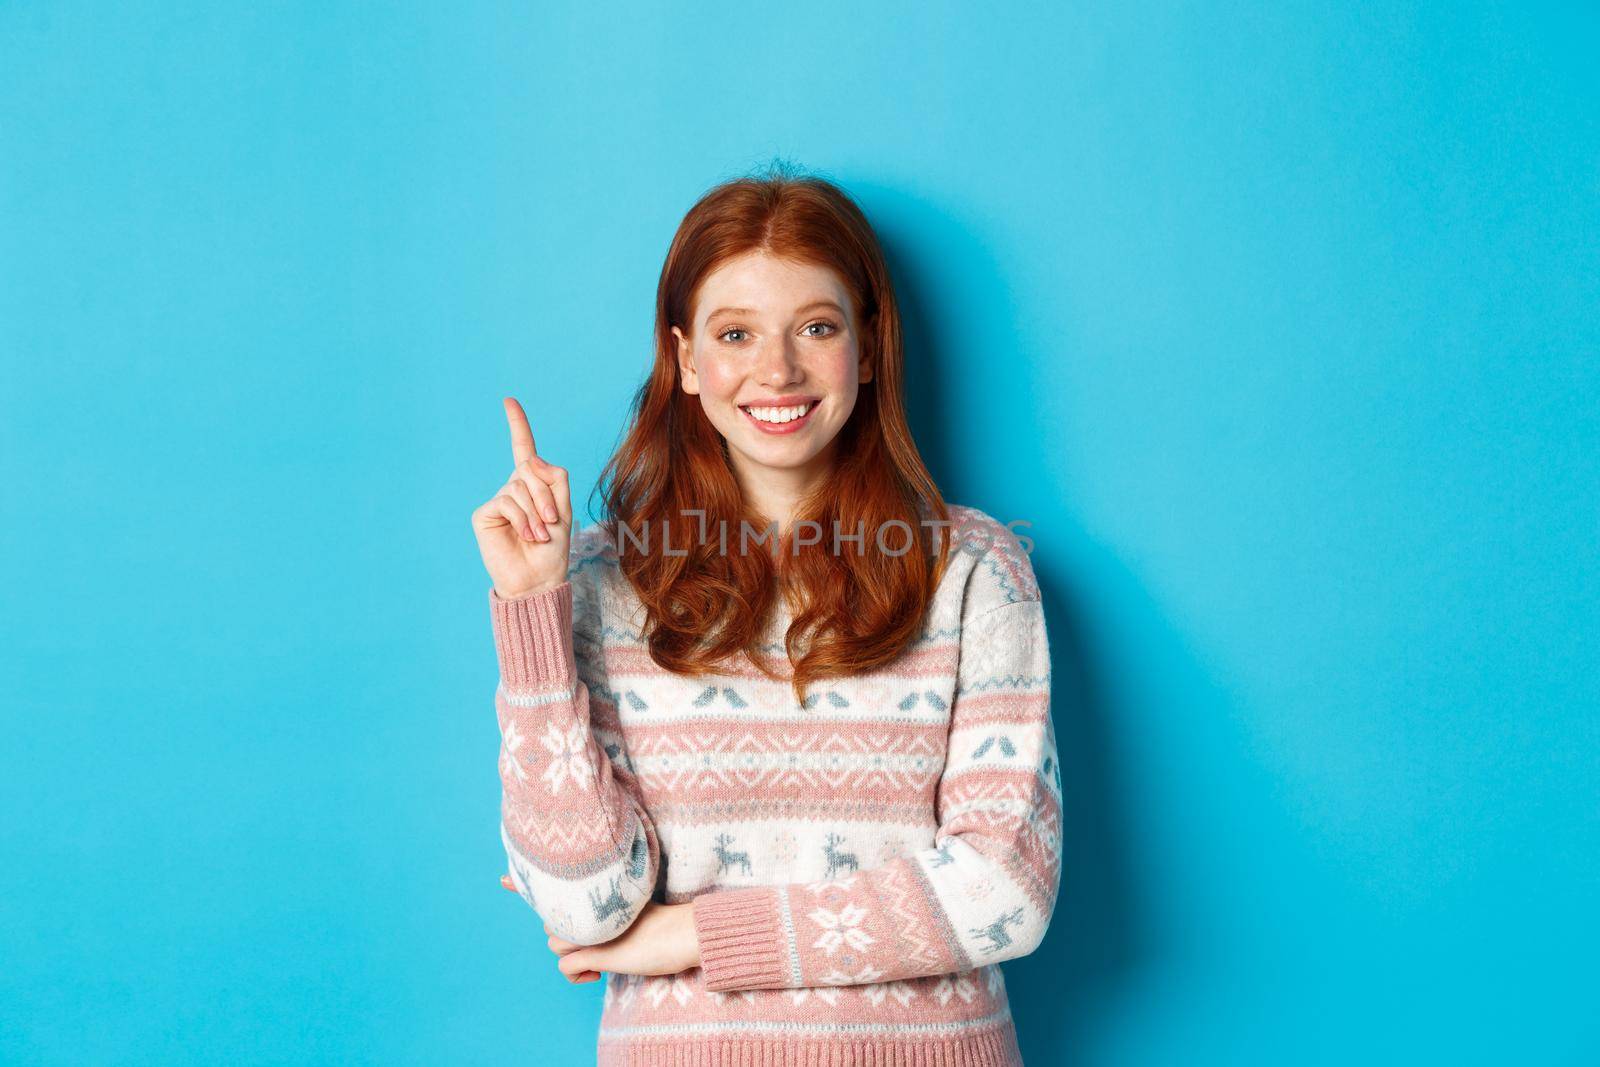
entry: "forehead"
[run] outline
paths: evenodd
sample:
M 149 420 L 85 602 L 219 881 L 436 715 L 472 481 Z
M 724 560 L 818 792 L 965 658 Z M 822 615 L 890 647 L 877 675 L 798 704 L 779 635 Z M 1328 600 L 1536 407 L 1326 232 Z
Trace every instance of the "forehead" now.
M 707 318 L 721 308 L 746 308 L 750 314 L 782 316 L 815 301 L 830 300 L 848 311 L 851 306 L 849 293 L 842 279 L 829 267 L 779 258 L 765 252 L 752 252 L 734 258 L 720 265 L 703 279 L 696 293 L 694 312 L 697 317 Z

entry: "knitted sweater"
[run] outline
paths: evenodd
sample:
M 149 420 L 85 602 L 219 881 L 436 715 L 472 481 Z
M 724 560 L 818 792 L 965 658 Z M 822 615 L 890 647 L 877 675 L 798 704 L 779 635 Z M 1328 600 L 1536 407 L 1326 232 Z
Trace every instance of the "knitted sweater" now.
M 599 1067 L 894 1064 L 914 1067 L 1018 1064 L 1020 1057 L 999 962 L 1032 952 L 1044 935 L 1060 887 L 1060 773 L 1049 709 L 1050 663 L 1039 589 L 1028 557 L 1008 528 L 975 508 L 951 506 L 959 543 L 915 643 L 892 664 L 866 674 L 814 683 L 802 707 L 786 682 L 769 680 L 740 656 L 726 661 L 726 673 L 689 677 L 665 672 L 650 659 L 640 632 L 643 608 L 617 565 L 616 546 L 599 525 L 573 531 L 568 581 L 552 589 L 509 600 L 488 591 L 500 676 L 495 698 L 501 734 L 502 837 L 514 886 L 560 937 L 585 946 L 617 938 L 649 901 L 692 902 L 703 964 L 673 976 L 606 975 L 597 1052 Z M 762 652 L 786 671 L 782 636 L 792 618 L 780 598 Z

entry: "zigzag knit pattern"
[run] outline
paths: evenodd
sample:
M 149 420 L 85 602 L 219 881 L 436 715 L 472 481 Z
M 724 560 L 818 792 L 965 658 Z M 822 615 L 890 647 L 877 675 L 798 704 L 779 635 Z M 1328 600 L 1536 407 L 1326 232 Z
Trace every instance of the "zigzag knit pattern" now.
M 673 976 L 607 975 L 597 1052 L 601 1066 L 798 1064 L 1011 1065 L 1021 1061 L 999 962 L 1032 952 L 1044 936 L 1060 886 L 1061 778 L 1050 712 L 1050 659 L 1038 583 L 1013 532 L 977 508 L 951 506 L 959 545 L 915 641 L 894 663 L 865 675 L 818 682 L 799 705 L 786 682 L 770 680 L 741 659 L 723 674 L 683 677 L 664 671 L 649 657 L 640 629 L 644 610 L 617 566 L 616 548 L 599 525 L 574 532 L 568 582 L 512 601 L 488 592 L 500 674 L 495 699 L 501 733 L 502 837 L 515 887 L 560 937 L 593 945 L 622 934 L 649 901 L 693 903 L 703 965 Z M 781 662 L 789 613 L 780 605 L 762 649 Z

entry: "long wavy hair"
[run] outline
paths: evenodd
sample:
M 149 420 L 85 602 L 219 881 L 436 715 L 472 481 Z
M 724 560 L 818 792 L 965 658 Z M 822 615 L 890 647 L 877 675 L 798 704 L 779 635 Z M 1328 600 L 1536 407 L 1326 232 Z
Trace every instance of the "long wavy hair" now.
M 891 280 L 876 236 L 858 205 L 835 184 L 779 164 L 761 175 L 734 179 L 712 188 L 686 213 L 671 243 L 658 283 L 653 368 L 632 401 L 629 430 L 602 472 L 596 491 L 604 494 L 606 529 L 617 547 L 620 567 L 647 611 L 643 627 L 652 660 L 670 672 L 689 676 L 713 672 L 731 656 L 742 655 L 769 679 L 789 681 L 800 704 L 811 681 L 865 672 L 895 660 L 917 636 L 956 539 L 943 532 L 951 516 L 909 433 L 903 398 L 904 363 L 901 322 Z M 672 326 L 691 332 L 694 302 L 703 278 L 732 258 L 758 250 L 789 260 L 828 267 L 837 273 L 854 300 L 861 350 L 874 368 L 839 436 L 836 465 L 825 483 L 799 504 L 788 531 L 767 551 L 738 551 L 744 522 L 756 534 L 767 528 L 742 497 L 722 439 L 698 399 L 681 388 Z M 779 595 L 793 614 L 784 640 L 787 662 L 769 659 L 760 642 Z M 833 552 L 833 531 L 865 532 L 863 547 Z M 794 535 L 803 529 L 823 532 L 813 545 Z M 634 540 L 665 535 L 644 552 Z M 713 531 L 728 530 L 727 551 Z M 633 533 L 619 538 L 619 520 Z

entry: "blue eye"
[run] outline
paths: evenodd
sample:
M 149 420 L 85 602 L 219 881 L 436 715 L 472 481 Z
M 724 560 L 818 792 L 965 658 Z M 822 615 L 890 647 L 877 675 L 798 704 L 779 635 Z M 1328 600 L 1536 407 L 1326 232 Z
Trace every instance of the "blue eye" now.
M 839 326 L 828 320 L 818 320 L 803 328 L 807 336 L 815 338 L 832 336 L 832 334 L 838 332 Z M 728 338 L 730 334 L 744 334 L 748 332 L 739 327 L 729 327 L 717 335 L 718 339 L 728 343 L 739 343 Z M 828 332 L 822 333 L 809 333 L 815 327 L 823 327 Z

